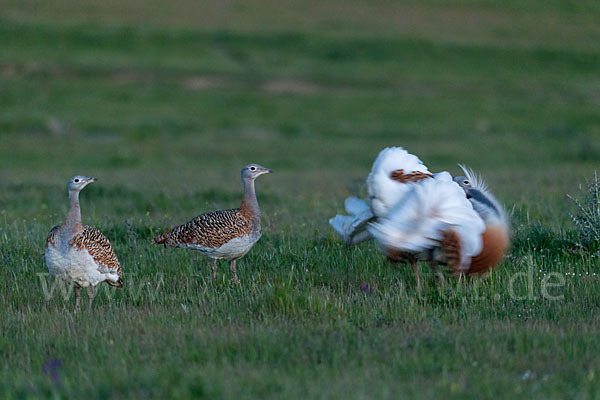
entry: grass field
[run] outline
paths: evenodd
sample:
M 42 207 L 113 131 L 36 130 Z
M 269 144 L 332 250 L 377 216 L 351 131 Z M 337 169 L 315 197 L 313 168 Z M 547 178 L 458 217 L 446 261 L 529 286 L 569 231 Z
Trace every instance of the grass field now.
M 576 195 L 600 163 L 600 8 L 598 1 L 356 1 L 331 0 L 172 2 L 61 0 L 51 2 L 2 0 L 0 19 L 0 353 L 0 397 L 5 398 L 276 398 L 458 398 L 594 399 L 600 397 L 600 304 L 598 252 L 585 250 L 568 214 L 577 210 L 566 194 Z M 398 144 L 419 155 L 431 170 L 459 171 L 455 163 L 464 163 L 481 172 L 511 214 L 514 244 L 504 262 L 490 276 L 468 281 L 450 278 L 446 291 L 437 291 L 427 265 L 421 266 L 426 288 L 417 294 L 410 269 L 390 266 L 372 243 L 346 249 L 327 224 L 349 194 L 364 195 L 364 180 L 379 149 Z M 92 312 L 73 312 L 73 297 L 65 301 L 59 291 L 45 297 L 53 284 L 42 259 L 48 229 L 62 221 L 67 209 L 66 181 L 76 173 L 100 178 L 81 193 L 83 220 L 109 236 L 124 268 L 125 289 L 103 287 Z M 207 260 L 194 253 L 150 245 L 152 235 L 207 210 L 237 206 L 241 198 L 240 168 L 253 161 L 276 171 L 256 181 L 264 228 L 262 239 L 238 265 L 241 284 L 234 284 L 226 264 L 220 265 L 218 281 L 212 282 Z

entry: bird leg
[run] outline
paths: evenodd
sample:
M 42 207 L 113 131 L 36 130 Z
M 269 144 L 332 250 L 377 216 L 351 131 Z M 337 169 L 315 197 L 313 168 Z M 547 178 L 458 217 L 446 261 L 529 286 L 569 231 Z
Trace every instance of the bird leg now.
M 411 264 L 415 277 L 416 281 L 417 291 L 420 291 L 421 289 L 421 284 L 418 270 L 416 257 L 415 259 L 414 257 L 412 258 L 411 259 Z
M 211 268 L 213 276 L 213 279 L 216 280 L 217 274 L 217 261 L 215 258 L 211 258 Z
M 438 263 L 434 261 L 430 261 L 429 264 L 433 271 L 437 277 L 436 285 L 437 283 L 438 287 L 440 286 L 444 286 L 446 282 L 443 274 L 439 267 Z
M 232 259 L 234 260 L 231 260 L 230 269 L 233 274 L 234 282 L 239 282 L 238 275 L 237 277 L 236 263 L 236 259 Z
M 77 311 L 79 310 L 79 306 L 81 293 L 81 286 L 77 285 L 74 286 L 75 300 L 75 310 Z
M 91 285 L 90 285 L 88 289 L 89 305 L 89 310 L 91 313 L 92 309 L 92 304 L 97 292 L 95 286 Z

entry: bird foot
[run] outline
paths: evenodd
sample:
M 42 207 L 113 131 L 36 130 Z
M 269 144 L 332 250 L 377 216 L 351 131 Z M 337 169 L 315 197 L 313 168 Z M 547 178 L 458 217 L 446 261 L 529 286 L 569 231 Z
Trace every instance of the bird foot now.
M 438 288 L 444 288 L 446 285 L 446 280 L 442 272 L 441 271 L 437 271 L 436 274 L 436 280 L 435 280 L 437 289 Z

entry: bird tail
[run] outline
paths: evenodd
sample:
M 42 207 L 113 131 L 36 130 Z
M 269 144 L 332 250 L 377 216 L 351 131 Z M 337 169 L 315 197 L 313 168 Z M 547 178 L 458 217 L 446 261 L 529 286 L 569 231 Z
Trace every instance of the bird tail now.
M 377 217 L 382 217 L 410 190 L 410 186 L 405 183 L 414 183 L 431 176 L 430 172 L 417 156 L 409 153 L 404 149 L 400 147 L 391 147 L 381 151 L 373 164 L 372 169 L 366 180 L 371 208 Z
M 169 232 L 168 232 L 161 235 L 157 236 L 152 239 L 152 244 L 165 244 L 165 242 L 167 239 L 169 235 Z
M 329 220 L 330 224 L 347 245 L 354 245 L 372 238 L 370 234 L 366 229 L 366 224 L 374 218 L 374 217 L 369 207 L 364 201 L 354 197 L 350 197 L 345 200 L 345 209 L 351 215 L 343 215 L 339 214 Z
M 106 281 L 109 285 L 114 287 L 121 288 L 124 286 L 123 280 L 121 276 L 119 276 L 119 278 L 116 282 L 108 280 Z
M 391 147 L 383 150 L 379 153 L 373 165 L 372 170 L 370 175 L 376 175 L 382 173 L 385 178 L 389 178 L 392 171 L 403 169 L 408 173 L 417 171 L 429 174 L 429 172 L 427 168 L 418 157 L 410 153 L 401 147 Z

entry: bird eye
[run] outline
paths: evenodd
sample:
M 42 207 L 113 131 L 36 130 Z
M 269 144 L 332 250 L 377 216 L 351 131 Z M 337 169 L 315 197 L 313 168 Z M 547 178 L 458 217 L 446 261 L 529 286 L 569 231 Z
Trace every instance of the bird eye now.
M 256 169 L 256 167 L 252 166 L 250 168 L 251 171 L 255 171 Z
M 79 183 L 79 179 L 74 179 L 75 184 L 76 183 Z
M 466 181 L 463 181 L 464 186 L 465 185 L 469 185 L 470 184 L 468 180 L 464 180 Z

